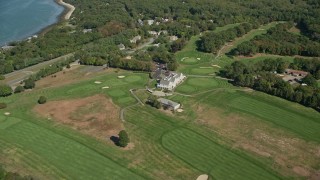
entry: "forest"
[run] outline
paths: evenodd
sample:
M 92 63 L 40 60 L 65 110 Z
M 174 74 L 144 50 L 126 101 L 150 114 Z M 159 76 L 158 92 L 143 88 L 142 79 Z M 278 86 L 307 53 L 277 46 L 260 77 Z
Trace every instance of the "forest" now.
M 248 87 L 260 91 L 273 95 L 314 108 L 319 110 L 320 104 L 320 88 L 319 88 L 316 80 L 320 78 L 320 63 L 319 59 L 313 59 L 312 61 L 299 58 L 296 58 L 292 64 L 282 59 L 266 59 L 257 63 L 249 65 L 243 63 L 239 61 L 236 61 L 229 66 L 220 71 L 220 75 L 224 77 L 232 79 L 232 84 L 239 86 Z M 292 85 L 288 82 L 284 81 L 281 77 L 273 72 L 284 73 L 286 68 L 290 68 L 298 70 L 303 70 L 310 73 L 300 81 L 301 84 L 296 85 Z M 308 84 L 304 87 L 302 83 Z
M 314 41 L 310 39 L 306 36 L 293 34 L 288 30 L 295 25 L 292 23 L 282 23 L 284 24 L 279 24 L 275 27 L 268 30 L 267 34 L 258 36 L 252 40 L 241 44 L 229 54 L 234 55 L 241 55 L 248 56 L 253 55 L 257 53 L 261 53 L 274 54 L 288 56 L 298 55 L 302 56 L 319 57 L 320 55 L 320 42 Z
M 158 31 L 165 30 L 169 33 L 165 36 L 176 36 L 180 38 L 179 42 L 166 42 L 167 44 L 161 47 L 161 52 L 166 49 L 165 56 L 149 59 L 156 59 L 161 61 L 181 49 L 184 45 L 193 35 L 212 30 L 219 26 L 234 23 L 250 24 L 254 27 L 274 21 L 286 21 L 296 23 L 303 33 L 303 37 L 292 37 L 284 30 L 272 29 L 268 34 L 256 42 L 261 42 L 267 38 L 270 45 L 274 45 L 274 39 L 288 35 L 295 42 L 289 42 L 270 52 L 280 54 L 298 54 L 310 56 L 318 56 L 320 29 L 320 6 L 318 0 L 263 0 L 259 1 L 249 0 L 245 1 L 231 0 L 180 0 L 176 1 L 162 0 L 139 0 L 135 1 L 121 0 L 66 0 L 67 3 L 73 4 L 76 8 L 73 16 L 70 20 L 69 25 L 65 25 L 66 22 L 61 22 L 46 33 L 29 41 L 12 42 L 14 49 L 0 52 L 0 74 L 5 74 L 17 70 L 70 53 L 76 53 L 87 59 L 81 59 L 83 64 L 90 64 L 97 65 L 108 64 L 122 68 L 142 70 L 149 70 L 148 64 L 138 62 L 146 60 L 136 59 L 132 66 L 122 59 L 127 55 L 118 49 L 118 44 L 123 44 L 128 48 L 133 48 L 150 37 L 149 31 Z M 233 38 L 235 29 L 238 35 L 247 32 L 251 27 L 241 27 L 228 31 L 230 34 L 223 34 L 228 38 L 224 38 L 215 46 L 200 44 L 199 50 L 215 52 L 222 43 Z M 213 38 L 217 36 L 209 33 L 203 39 L 209 43 L 216 42 Z M 136 43 L 132 43 L 128 40 L 138 35 L 143 38 Z M 296 49 L 304 43 L 308 43 L 307 50 Z M 175 69 L 176 64 L 170 59 L 171 69 Z M 91 33 L 84 33 L 84 29 L 92 29 Z M 148 25 L 148 20 L 154 20 L 154 24 Z M 110 57 L 119 57 L 110 62 Z M 285 47 L 287 46 L 286 50 L 277 50 Z M 296 41 L 298 45 L 293 45 Z

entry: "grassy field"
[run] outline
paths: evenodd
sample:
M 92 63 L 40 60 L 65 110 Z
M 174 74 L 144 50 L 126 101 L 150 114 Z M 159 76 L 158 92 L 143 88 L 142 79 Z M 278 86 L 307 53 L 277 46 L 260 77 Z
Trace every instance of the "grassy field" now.
M 181 65 L 179 71 L 194 75 L 189 77 L 177 88 L 175 94 L 167 98 L 181 103 L 184 111 L 180 113 L 156 109 L 146 105 L 139 105 L 129 90 L 140 89 L 134 92 L 144 103 L 149 95 L 144 89 L 148 81 L 148 74 L 123 71 L 117 72 L 112 69 L 87 76 L 80 73 L 81 69 L 59 74 L 57 78 L 63 79 L 70 83 L 63 83 L 49 77 L 38 82 L 41 86 L 33 90 L 0 99 L 0 101 L 8 104 L 7 108 L 0 111 L 0 161 L 7 170 L 16 171 L 22 174 L 30 174 L 41 179 L 195 179 L 201 174 L 208 174 L 211 179 L 308 179 L 320 171 L 319 151 L 320 147 L 320 115 L 315 110 L 278 98 L 244 88 L 234 87 L 225 80 L 210 75 L 220 69 L 211 64 L 225 65 L 233 61 L 225 55 L 213 61 L 215 55 L 197 52 L 195 48 L 195 43 L 199 36 L 195 36 L 184 50 L 177 53 L 176 57 Z M 59 123 L 49 117 L 42 116 L 34 110 L 40 95 L 46 96 L 49 101 L 65 101 L 90 97 L 96 95 L 104 96 L 111 99 L 117 108 L 124 109 L 124 122 L 119 119 L 118 123 L 125 128 L 129 135 L 131 141 L 130 148 L 122 149 L 114 145 L 109 136 L 100 139 L 87 135 L 70 125 Z M 84 117 L 86 112 L 97 113 L 89 104 L 81 111 L 75 111 L 74 117 Z M 243 62 L 249 63 L 261 60 L 254 58 Z M 238 25 L 234 24 L 216 30 L 222 30 Z M 52 82 L 54 86 L 49 84 L 43 82 Z M 12 114 L 5 115 L 6 111 Z M 119 132 L 114 132 L 115 137 Z
M 231 85 L 227 83 L 227 81 L 215 78 L 203 78 L 189 77 L 189 78 L 175 90 L 178 92 L 188 94 L 192 94 L 203 91 L 210 90 L 218 88 L 227 88 L 227 87 L 231 88 Z

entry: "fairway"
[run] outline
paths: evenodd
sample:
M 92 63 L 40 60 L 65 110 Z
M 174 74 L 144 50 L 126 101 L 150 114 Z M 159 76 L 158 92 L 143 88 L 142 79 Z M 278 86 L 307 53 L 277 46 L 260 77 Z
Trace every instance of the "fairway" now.
M 48 175 L 49 175 L 58 179 L 101 179 L 108 177 L 112 179 L 124 178 L 143 179 L 125 168 L 120 166 L 104 156 L 82 144 L 51 131 L 38 125 L 21 120 L 21 122 L 4 130 L 0 130 L 0 147 L 2 151 L 2 155 L 8 156 L 10 157 L 15 156 L 14 152 L 6 152 L 6 149 L 10 148 L 10 146 L 16 146 L 16 148 L 29 153 L 25 154 L 21 154 L 21 163 L 25 164 L 26 168 L 40 169 L 44 170 L 46 169 L 50 170 Z
M 236 111 L 251 115 L 263 120 L 270 122 L 285 130 L 296 134 L 302 138 L 308 140 L 314 141 L 320 143 L 320 123 L 319 114 L 313 110 L 304 107 L 299 104 L 297 108 L 292 106 L 291 102 L 275 97 L 258 92 L 251 94 L 243 92 L 238 91 L 232 92 L 222 91 L 220 92 L 214 92 L 208 96 L 203 101 L 213 106 L 226 107 L 224 108 L 229 109 L 232 111 Z M 305 111 L 297 110 L 301 108 L 306 110 Z
M 206 78 L 202 77 L 202 78 L 193 77 L 189 77 L 187 80 L 176 89 L 177 92 L 184 93 L 188 94 L 199 93 L 206 90 L 211 90 L 216 88 L 220 88 L 231 87 L 226 80 L 223 80 L 215 78 Z
M 168 133 L 163 136 L 162 141 L 164 147 L 177 156 L 190 164 L 201 171 L 209 174 L 215 179 L 253 179 L 251 180 L 260 179 L 270 180 L 273 179 L 278 179 L 276 176 L 260 167 L 256 163 L 258 162 L 252 162 L 244 157 L 244 158 L 228 149 L 221 146 L 198 134 L 186 129 L 178 129 Z

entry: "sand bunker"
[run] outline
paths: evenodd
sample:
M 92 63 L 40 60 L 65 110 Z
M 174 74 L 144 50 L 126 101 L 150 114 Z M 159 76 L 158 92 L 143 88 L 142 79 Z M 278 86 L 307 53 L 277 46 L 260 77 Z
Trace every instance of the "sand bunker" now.
M 9 112 L 5 112 L 4 115 L 8 116 L 12 113 Z
M 206 174 L 202 174 L 204 175 L 200 175 L 197 179 L 198 180 L 208 180 L 209 176 Z
M 177 112 L 183 112 L 185 110 L 181 109 L 177 109 Z
M 109 86 L 104 86 L 106 87 L 102 87 L 102 89 L 109 89 Z
M 96 84 L 101 84 L 103 82 L 97 81 L 93 82 Z
M 125 76 L 118 76 L 119 79 L 121 79 L 125 78 Z
M 197 58 L 197 60 L 201 60 L 201 58 Z
M 217 65 L 211 65 L 214 67 L 221 68 L 221 66 Z

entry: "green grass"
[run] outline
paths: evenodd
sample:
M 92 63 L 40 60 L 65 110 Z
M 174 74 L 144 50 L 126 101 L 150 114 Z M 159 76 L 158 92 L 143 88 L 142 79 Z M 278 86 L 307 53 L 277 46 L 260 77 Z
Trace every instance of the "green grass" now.
M 18 145 L 18 148 L 29 151 L 24 163 L 28 163 L 38 169 L 47 168 L 40 162 L 45 162 L 56 168 L 54 169 L 50 169 L 51 173 L 55 174 L 56 178 L 63 179 L 102 179 L 107 177 L 113 179 L 143 179 L 140 176 L 132 172 L 108 158 L 89 148 L 84 144 L 79 143 L 35 124 L 22 120 L 21 122 L 10 127 L 0 131 L 0 141 L 6 142 L 0 146 L 2 151 L 9 148 L 8 145 Z M 35 161 L 34 156 L 40 159 L 39 164 Z
M 180 51 L 175 54 L 176 59 L 180 65 L 178 70 L 181 72 L 188 74 L 199 74 L 199 68 L 202 67 L 206 67 L 211 66 L 211 62 L 214 60 L 215 56 L 211 53 L 205 53 L 198 51 L 197 50 L 196 42 L 200 39 L 201 35 L 196 35 L 198 36 L 193 36 L 189 41 L 187 45 Z M 239 25 L 238 23 L 236 24 L 230 24 L 222 27 L 218 27 L 214 32 L 219 32 Z M 205 73 L 200 71 L 202 75 L 205 74 L 205 75 L 210 73 L 217 72 L 217 69 L 213 69 L 215 70 Z M 224 65 L 223 61 L 221 64 L 217 64 L 222 66 Z
M 247 93 L 238 91 L 234 92 L 221 91 L 217 91 L 210 94 L 203 95 L 203 101 L 208 104 L 212 106 L 217 106 L 223 108 L 229 112 L 236 112 L 241 113 L 252 116 L 265 121 L 272 124 L 276 127 L 286 130 L 287 132 L 295 134 L 300 137 L 304 139 L 309 141 L 320 142 L 320 117 L 319 113 L 312 109 L 304 107 L 300 105 L 275 97 L 258 92 L 252 93 Z
M 243 36 L 234 40 L 232 43 L 232 46 L 226 48 L 222 53 L 226 53 L 230 52 L 233 48 L 237 48 L 236 47 L 244 42 L 250 41 L 251 40 L 255 37 L 259 35 L 266 34 L 268 29 L 269 29 L 276 26 L 278 24 L 282 22 L 271 22 L 271 23 L 261 26 L 257 29 L 254 29 L 249 32 Z
M 231 87 L 226 80 L 223 80 L 215 78 L 202 78 L 188 77 L 183 84 L 179 85 L 177 89 L 175 90 L 178 92 L 188 94 L 200 93 L 203 91 L 210 90 L 218 88 L 222 88 Z
M 268 180 L 273 179 L 278 179 L 276 176 L 262 168 L 254 161 L 250 161 L 247 157 L 243 157 L 239 154 L 237 154 L 226 148 L 197 133 L 191 131 L 187 129 L 177 129 L 164 135 L 162 139 L 163 146 L 171 152 L 177 156 L 190 164 L 201 171 L 209 174 L 215 179 L 264 179 Z

